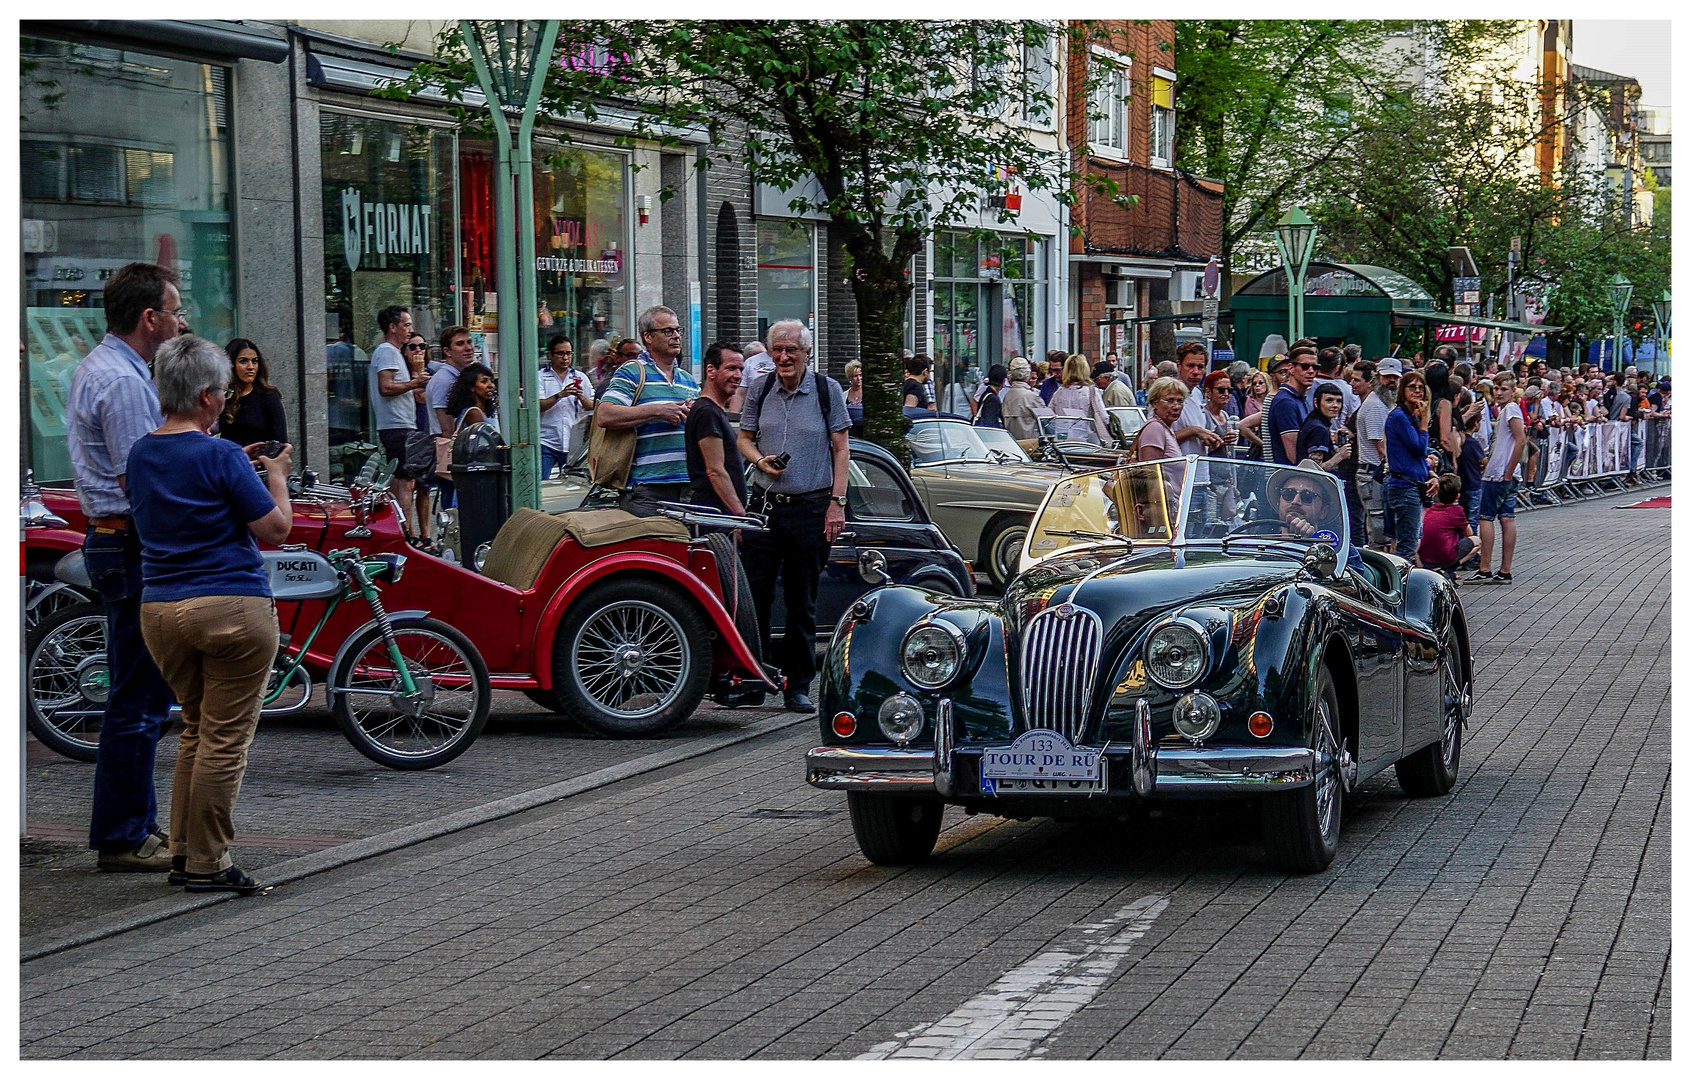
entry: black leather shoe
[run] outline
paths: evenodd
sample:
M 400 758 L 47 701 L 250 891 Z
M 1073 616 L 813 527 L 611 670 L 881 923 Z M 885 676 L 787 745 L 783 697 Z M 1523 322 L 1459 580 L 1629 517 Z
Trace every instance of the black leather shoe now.
M 169 885 L 176 886 L 186 885 L 187 877 L 185 866 L 186 856 L 172 856 L 171 869 L 167 879 Z
M 190 893 L 200 893 L 226 891 L 246 895 L 266 891 L 268 887 L 257 881 L 238 867 L 230 866 L 222 871 L 208 875 L 190 874 L 186 876 L 185 890 Z
M 815 706 L 806 694 L 802 693 L 785 695 L 785 710 L 803 713 L 815 713 Z

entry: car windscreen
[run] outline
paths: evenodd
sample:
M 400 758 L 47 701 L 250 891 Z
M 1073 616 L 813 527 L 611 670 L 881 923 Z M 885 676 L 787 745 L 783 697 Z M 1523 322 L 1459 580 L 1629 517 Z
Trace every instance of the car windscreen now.
M 1105 543 L 1130 543 L 1135 546 L 1203 543 L 1298 552 L 1317 542 L 1332 543 L 1343 561 L 1348 555 L 1349 532 L 1343 492 L 1335 476 L 1324 471 L 1252 462 L 1187 457 L 1144 462 L 1067 477 L 1051 488 L 1030 530 L 1022 567 L 1073 547 Z

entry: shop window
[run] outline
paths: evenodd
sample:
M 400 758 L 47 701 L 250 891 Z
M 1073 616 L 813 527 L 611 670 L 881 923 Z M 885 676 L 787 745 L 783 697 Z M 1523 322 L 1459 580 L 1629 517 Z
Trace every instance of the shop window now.
M 766 340 L 768 327 L 777 321 L 796 319 L 815 331 L 815 229 L 807 223 L 785 219 L 762 219 L 757 222 L 758 314 L 758 340 Z
M 330 477 L 344 481 L 378 448 L 369 396 L 369 356 L 381 338 L 375 315 L 383 308 L 396 303 L 409 309 L 415 329 L 433 343 L 444 327 L 460 320 L 453 268 L 452 135 L 423 125 L 324 111 L 320 121 L 326 315 L 326 363 Z
M 1016 356 L 1037 358 L 1043 342 L 1042 308 L 1048 283 L 1045 268 L 1046 240 L 1025 235 L 942 230 L 936 234 L 934 245 L 933 335 L 933 389 L 942 411 L 969 416 L 967 396 L 993 364 L 1006 364 Z
M 20 193 L 24 235 L 22 269 L 29 462 L 38 480 L 68 480 L 72 475 L 65 435 L 64 411 L 73 367 L 104 336 L 103 286 L 114 270 L 131 261 L 159 262 L 178 272 L 183 307 L 193 332 L 221 344 L 236 334 L 236 301 L 230 242 L 228 126 L 208 121 L 228 114 L 227 85 L 220 67 L 45 38 L 24 37 L 19 48 L 25 60 L 20 73 Z

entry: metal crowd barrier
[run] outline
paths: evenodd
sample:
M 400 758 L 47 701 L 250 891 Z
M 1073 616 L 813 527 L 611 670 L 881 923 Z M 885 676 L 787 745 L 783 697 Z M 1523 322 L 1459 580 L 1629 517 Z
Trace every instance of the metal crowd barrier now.
M 1667 481 L 1671 474 L 1671 416 L 1630 422 L 1605 422 L 1565 431 L 1550 429 L 1546 435 L 1535 439 L 1540 449 L 1534 474 L 1523 482 L 1519 502 L 1527 508 L 1550 505 L 1627 491 L 1629 480 L 1654 483 Z

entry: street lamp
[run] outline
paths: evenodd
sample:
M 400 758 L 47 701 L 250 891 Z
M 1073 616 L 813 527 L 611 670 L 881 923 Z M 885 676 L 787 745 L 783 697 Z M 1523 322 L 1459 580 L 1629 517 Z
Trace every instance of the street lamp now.
M 1608 286 L 1613 310 L 1614 369 L 1618 372 L 1623 369 L 1621 346 L 1624 316 L 1627 310 L 1633 288 L 1632 283 L 1618 271 L 1612 277 Z
M 1286 271 L 1288 294 L 1289 341 L 1296 341 L 1304 336 L 1304 299 L 1305 277 L 1317 230 L 1317 226 L 1300 207 L 1293 206 L 1277 223 L 1275 231 L 1275 242 Z
M 1671 338 L 1671 296 L 1669 291 L 1664 289 L 1659 299 L 1652 302 L 1656 322 L 1657 358 L 1651 374 L 1656 374 L 1659 368 L 1660 356 L 1663 348 Z
M 532 160 L 532 133 L 540 94 L 558 32 L 558 20 L 460 20 L 459 25 L 495 128 L 498 171 L 494 187 L 496 284 L 507 296 L 498 321 L 498 349 L 507 392 L 500 394 L 501 428 L 512 449 L 512 506 L 540 509 L 540 458 L 537 397 L 539 357 Z M 519 118 L 517 130 L 513 133 L 507 116 Z

